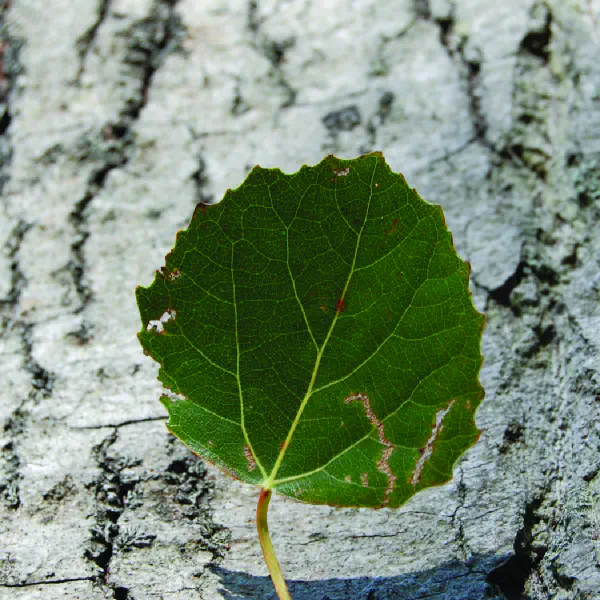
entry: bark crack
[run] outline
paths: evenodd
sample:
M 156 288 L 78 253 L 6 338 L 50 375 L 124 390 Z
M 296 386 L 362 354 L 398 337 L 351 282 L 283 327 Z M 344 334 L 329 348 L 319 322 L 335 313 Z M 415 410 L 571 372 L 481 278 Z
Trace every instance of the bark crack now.
M 19 302 L 22 291 L 26 284 L 26 278 L 21 268 L 19 258 L 19 252 L 27 232 L 31 229 L 32 225 L 23 220 L 19 220 L 13 229 L 10 236 L 5 244 L 6 254 L 10 262 L 10 285 L 8 293 L 6 297 L 0 300 L 0 306 L 7 308 L 14 312 Z M 7 321 L 9 316 L 6 316 Z
M 139 82 L 139 89 L 128 98 L 121 109 L 116 123 L 108 123 L 102 128 L 101 140 L 103 163 L 91 173 L 84 195 L 75 205 L 69 217 L 75 233 L 74 241 L 71 245 L 71 259 L 66 267 L 71 274 L 80 304 L 75 313 L 83 311 L 92 299 L 93 293 L 87 280 L 84 247 L 90 235 L 87 225 L 89 206 L 104 187 L 109 175 L 114 169 L 125 167 L 129 163 L 133 143 L 133 125 L 139 118 L 148 101 L 149 90 L 154 76 L 163 63 L 166 56 L 178 46 L 185 29 L 179 16 L 175 11 L 176 0 L 154 0 L 149 16 L 134 23 L 128 32 L 128 36 L 131 40 L 123 62 L 128 69 L 127 75 Z M 86 54 L 101 24 L 106 18 L 111 0 L 101 0 L 99 7 L 99 18 L 87 37 Z
M 0 482 L 0 497 L 7 508 L 18 509 L 21 505 L 20 495 L 21 463 L 18 452 L 19 438 L 25 430 L 28 414 L 26 407 L 28 403 L 36 404 L 40 398 L 46 398 L 51 395 L 55 377 L 52 373 L 44 368 L 34 357 L 32 336 L 34 324 L 20 318 L 18 308 L 21 295 L 27 281 L 20 262 L 20 250 L 26 235 L 32 226 L 20 219 L 14 228 L 5 246 L 10 260 L 10 286 L 7 296 L 0 300 L 0 306 L 2 317 L 2 331 L 0 336 L 12 331 L 18 332 L 22 349 L 24 367 L 30 375 L 32 389 L 27 398 L 23 399 L 19 406 L 6 421 L 3 429 L 5 436 L 0 455 L 3 476 Z
M 10 7 L 10 2 L 4 2 L 0 8 L 0 30 L 2 34 L 0 41 L 0 196 L 2 196 L 4 188 L 9 179 L 9 172 L 13 151 L 10 135 L 10 126 L 12 122 L 12 116 L 13 90 L 17 76 L 23 71 L 20 59 L 20 52 L 24 44 L 23 40 L 12 35 L 11 30 L 6 20 L 6 14 Z
M 128 161 L 124 145 L 115 145 L 112 152 L 106 153 L 106 163 L 93 172 L 88 182 L 87 188 L 83 196 L 76 204 L 69 216 L 69 220 L 74 230 L 74 240 L 71 246 L 71 259 L 66 266 L 71 275 L 80 304 L 78 308 L 74 311 L 76 314 L 84 310 L 91 300 L 93 295 L 91 288 L 87 280 L 84 247 L 90 235 L 87 225 L 88 211 L 89 206 L 103 188 L 110 172 L 118 167 L 124 166 Z
M 517 533 L 514 543 L 514 554 L 503 564 L 489 573 L 486 580 L 500 589 L 508 600 L 519 600 L 525 596 L 526 585 L 532 574 L 539 566 L 548 548 L 535 542 L 535 528 L 542 520 L 539 510 L 544 500 L 543 492 L 530 500 L 525 507 L 522 526 Z
M 5 506 L 10 509 L 16 510 L 21 506 L 20 491 L 20 483 L 22 476 L 20 472 L 21 462 L 17 450 L 17 444 L 16 440 L 23 432 L 25 428 L 26 414 L 21 408 L 18 408 L 5 423 L 3 428 L 3 432 L 8 439 L 3 442 L 0 454 L 0 465 L 2 468 L 2 476 L 0 479 L 0 498 Z
M 201 203 L 206 205 L 215 204 L 214 196 L 206 192 L 209 181 L 206 162 L 203 157 L 202 152 L 199 152 L 197 160 L 197 167 L 191 175 L 191 177 L 195 190 L 195 200 L 197 204 Z M 194 140 L 199 137 L 194 131 L 193 133 Z
M 480 80 L 481 58 L 468 58 L 466 54 L 466 39 L 454 40 L 453 36 L 455 25 L 455 4 L 451 2 L 448 14 L 434 17 L 429 0 L 413 0 L 414 11 L 417 18 L 435 23 L 439 29 L 439 37 L 440 43 L 445 49 L 451 60 L 458 62 L 459 69 L 465 84 L 470 116 L 474 131 L 474 137 L 479 143 L 492 152 L 496 152 L 492 145 L 487 138 L 487 131 L 488 127 L 484 113 L 481 106 Z M 474 141 L 469 139 L 468 144 Z
M 463 469 L 459 466 L 458 473 L 458 480 L 457 484 L 458 502 L 457 506 L 454 512 L 451 516 L 450 521 L 456 532 L 456 536 L 455 540 L 461 560 L 468 565 L 471 554 L 467 541 L 464 529 L 463 521 L 459 514 L 465 509 L 467 493 L 467 488 L 464 482 L 464 474 Z
M 148 102 L 149 91 L 155 74 L 163 64 L 166 56 L 179 47 L 180 41 L 185 34 L 185 28 L 179 15 L 175 10 L 178 0 L 155 0 L 151 9 L 149 16 L 134 23 L 130 29 L 129 34 L 131 41 L 124 62 L 130 69 L 130 75 L 140 81 L 140 87 L 138 93 L 133 96 L 121 112 L 121 117 L 125 122 L 125 128 L 130 129 L 132 122 L 138 120 L 141 112 Z
M 87 58 L 95 40 L 99 29 L 106 19 L 112 0 L 98 0 L 97 13 L 97 17 L 95 22 L 76 40 L 76 45 L 80 64 L 75 79 L 75 83 L 79 85 L 85 69 Z
M 169 417 L 161 416 L 156 417 L 150 417 L 139 419 L 131 419 L 122 421 L 118 423 L 111 423 L 95 425 L 83 426 L 71 426 L 70 429 L 77 430 L 97 430 L 110 428 L 113 429 L 117 429 L 121 427 L 137 424 L 160 421 L 166 421 Z
M 114 429 L 112 433 L 92 450 L 97 464 L 101 471 L 100 475 L 93 484 L 97 505 L 95 524 L 90 531 L 91 537 L 89 546 L 84 553 L 85 558 L 96 564 L 99 569 L 99 575 L 94 579 L 107 585 L 110 572 L 110 563 L 116 548 L 116 544 L 120 531 L 118 522 L 125 508 L 126 499 L 129 493 L 133 491 L 138 481 L 134 479 L 126 480 L 122 475 L 123 469 L 132 465 L 126 462 L 109 456 L 110 447 L 118 440 L 118 430 Z M 113 598 L 128 598 L 128 592 L 126 588 L 113 587 Z M 118 591 L 119 589 L 126 590 L 126 595 Z
M 24 350 L 24 355 L 26 368 L 31 375 L 33 390 L 32 396 L 35 397 L 39 395 L 44 398 L 49 398 L 52 394 L 53 388 L 56 377 L 52 372 L 46 369 L 35 359 L 33 351 L 34 346 L 32 338 L 34 325 L 33 323 L 21 323 L 22 339 Z
M 376 148 L 377 146 L 377 130 L 385 124 L 390 114 L 393 103 L 395 99 L 395 94 L 391 91 L 385 91 L 380 96 L 377 110 L 369 120 L 366 125 L 366 130 L 368 138 L 368 146 L 360 148 L 362 153 L 367 153 Z
M 4 584 L 0 584 L 0 587 L 9 588 L 24 588 L 33 586 L 56 585 L 75 582 L 88 581 L 93 581 L 95 578 L 87 576 L 87 577 L 64 578 L 60 579 L 46 580 L 26 582 Z

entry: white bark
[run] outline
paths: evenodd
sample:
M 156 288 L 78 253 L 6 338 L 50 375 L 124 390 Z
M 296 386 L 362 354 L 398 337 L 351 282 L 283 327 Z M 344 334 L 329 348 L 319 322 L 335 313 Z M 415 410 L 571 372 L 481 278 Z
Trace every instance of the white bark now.
M 329 151 L 348 158 L 376 148 L 428 200 L 442 204 L 459 253 L 472 262 L 474 299 L 487 314 L 482 379 L 487 395 L 476 419 L 484 435 L 458 466 L 451 484 L 421 493 L 400 510 L 339 510 L 272 499 L 271 531 L 295 599 L 487 598 L 580 599 L 600 597 L 600 234 L 600 2 L 596 0 L 321 0 L 180 0 L 15 0 L 4 11 L 2 71 L 0 255 L 0 413 L 2 428 L 0 462 L 0 598 L 173 599 L 274 598 L 252 521 L 259 491 L 233 481 L 196 460 L 166 432 L 154 362 L 143 356 L 135 336 L 140 324 L 133 293 L 136 284 L 148 284 L 199 199 L 219 199 L 227 188 L 239 186 L 251 165 L 277 166 L 288 172 L 319 161 Z

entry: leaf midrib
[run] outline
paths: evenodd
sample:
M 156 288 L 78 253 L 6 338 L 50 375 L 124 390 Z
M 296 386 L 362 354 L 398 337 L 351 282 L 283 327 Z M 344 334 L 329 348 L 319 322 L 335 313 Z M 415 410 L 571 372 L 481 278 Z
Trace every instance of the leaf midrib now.
M 286 451 L 290 444 L 303 412 L 312 394 L 314 385 L 319 371 L 320 363 L 327 345 L 340 315 L 339 309 L 335 315 L 323 344 L 318 352 L 310 382 L 306 394 L 302 401 L 280 452 L 270 474 L 261 484 L 264 489 L 272 489 L 278 471 L 283 461 Z M 373 194 L 373 182 L 378 163 L 375 159 L 375 164 L 372 172 L 369 190 L 370 191 L 364 218 L 361 228 L 358 234 L 353 259 L 345 285 L 340 298 L 344 299 L 350 282 L 355 271 L 355 267 L 363 231 L 368 219 L 371 201 Z M 337 186 L 335 190 L 337 204 Z M 303 313 L 305 308 L 301 305 Z M 296 294 L 300 304 L 300 300 Z

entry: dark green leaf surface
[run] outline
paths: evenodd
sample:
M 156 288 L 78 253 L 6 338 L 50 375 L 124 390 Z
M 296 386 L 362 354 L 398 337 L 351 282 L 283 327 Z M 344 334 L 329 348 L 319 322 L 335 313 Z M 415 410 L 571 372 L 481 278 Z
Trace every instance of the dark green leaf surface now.
M 136 290 L 143 327 L 139 337 L 144 348 L 160 365 L 159 380 L 177 396 L 162 399 L 170 414 L 168 428 L 195 452 L 237 478 L 307 502 L 347 506 L 399 506 L 420 489 L 449 481 L 455 460 L 479 438 L 473 415 L 484 394 L 477 377 L 481 366 L 480 341 L 484 318 L 474 309 L 468 288 L 469 266 L 457 257 L 440 207 L 423 201 L 401 175 L 392 173 L 380 153 L 373 153 L 349 161 L 330 156 L 314 167 L 304 167 L 296 174 L 255 167 L 241 187 L 227 192 L 221 204 L 198 207 L 188 229 L 178 233 L 176 245 L 150 287 Z

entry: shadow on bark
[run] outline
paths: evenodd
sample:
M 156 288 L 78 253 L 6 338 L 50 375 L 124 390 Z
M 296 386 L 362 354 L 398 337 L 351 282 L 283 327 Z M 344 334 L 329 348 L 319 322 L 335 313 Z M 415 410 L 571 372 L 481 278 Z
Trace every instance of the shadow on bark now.
M 497 585 L 488 582 L 488 575 L 508 560 L 508 555 L 484 554 L 474 555 L 468 563 L 450 561 L 437 568 L 390 577 L 378 577 L 338 578 L 314 581 L 287 580 L 290 593 L 295 600 L 415 600 L 423 598 L 433 598 L 437 600 L 507 600 Z M 222 586 L 220 592 L 226 600 L 277 600 L 270 578 L 232 571 L 218 567 L 212 567 L 212 571 L 220 578 Z

